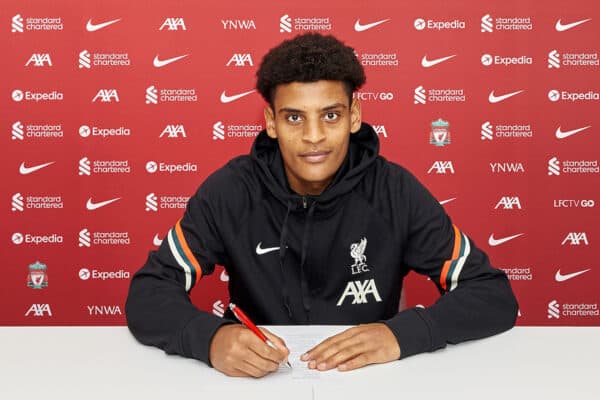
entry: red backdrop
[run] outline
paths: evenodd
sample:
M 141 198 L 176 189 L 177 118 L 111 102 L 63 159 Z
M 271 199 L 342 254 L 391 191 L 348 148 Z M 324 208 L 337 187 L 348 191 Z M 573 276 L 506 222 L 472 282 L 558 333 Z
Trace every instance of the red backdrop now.
M 353 47 L 366 68 L 368 83 L 359 93 L 366 121 L 377 127 L 383 155 L 413 171 L 443 204 L 455 223 L 488 253 L 494 265 L 507 271 L 520 301 L 521 325 L 599 325 L 599 268 L 594 256 L 598 251 L 600 188 L 598 154 L 600 88 L 599 67 L 600 8 L 595 1 L 440 1 L 415 2 L 377 1 L 232 2 L 210 5 L 198 1 L 92 2 L 7 0 L 1 8 L 2 79 L 0 83 L 0 125 L 3 129 L 0 242 L 3 256 L 1 325 L 95 325 L 124 323 L 124 302 L 130 277 L 181 214 L 186 200 L 205 177 L 233 156 L 248 152 L 254 136 L 262 127 L 263 100 L 253 90 L 255 71 L 264 52 L 284 39 L 308 30 L 333 33 Z M 198 306 L 219 313 L 227 303 L 226 276 L 220 267 L 192 293 Z M 406 285 L 407 305 L 430 304 L 437 296 L 434 286 L 424 278 L 411 274 Z

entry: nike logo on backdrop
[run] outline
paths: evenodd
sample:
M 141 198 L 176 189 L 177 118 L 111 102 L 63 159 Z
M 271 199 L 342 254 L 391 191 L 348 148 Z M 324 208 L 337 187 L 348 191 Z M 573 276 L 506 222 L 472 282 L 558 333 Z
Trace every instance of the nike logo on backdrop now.
M 24 162 L 22 162 L 19 168 L 19 170 L 20 174 L 25 175 L 35 172 L 50 165 L 54 163 L 55 162 L 50 162 L 31 167 L 26 167 Z
M 391 19 L 386 19 L 367 24 L 364 24 L 364 25 L 360 23 L 360 19 L 357 19 L 354 26 L 354 30 L 357 32 L 362 32 L 370 29 L 386 22 L 390 20 Z
M 587 19 L 578 21 L 571 23 L 562 25 L 561 20 L 560 18 L 556 23 L 555 27 L 556 31 L 561 32 L 568 30 L 591 20 L 592 19 Z
M 114 198 L 110 200 L 94 203 L 91 198 L 88 199 L 86 204 L 86 208 L 89 210 L 95 210 L 99 208 L 103 207 L 117 201 L 121 199 L 120 197 L 118 198 Z
M 445 200 L 439 201 L 439 204 L 442 205 L 446 204 L 456 199 L 457 198 L 449 198 L 451 199 L 447 199 Z
M 562 273 L 561 275 L 560 269 L 556 272 L 555 276 L 555 280 L 558 282 L 563 282 L 583 274 L 589 271 L 591 269 L 587 269 L 572 273 L 563 275 Z
M 89 32 L 93 32 L 104 28 L 121 20 L 121 18 L 117 19 L 98 24 L 92 24 L 91 18 L 87 23 L 86 26 L 86 30 Z
M 188 54 L 184 55 L 162 60 L 159 59 L 158 55 L 156 55 L 153 61 L 153 66 L 157 68 L 160 68 L 179 60 L 183 58 L 188 56 Z
M 561 139 L 563 139 L 578 133 L 591 127 L 592 126 L 587 126 L 585 127 L 567 131 L 561 131 L 561 127 L 559 126 L 556 131 L 556 138 Z
M 456 56 L 457 55 L 452 55 L 445 57 L 440 58 L 433 60 L 427 60 L 427 56 L 426 55 L 422 57 L 421 63 L 422 67 L 428 68 L 436 65 L 452 58 Z
M 488 240 L 488 244 L 491 246 L 497 246 L 514 239 L 525 234 L 521 233 L 515 235 L 497 239 L 493 238 L 493 234 L 491 234 Z
M 153 239 L 153 244 L 156 246 L 160 246 L 162 243 L 162 239 L 159 238 L 158 234 L 155 234 L 154 238 Z
M 250 94 L 255 92 L 257 90 L 251 90 L 246 92 L 235 95 L 229 96 L 226 95 L 225 91 L 223 91 L 220 97 L 220 101 L 223 103 L 229 103 L 239 99 Z
M 525 90 L 521 90 L 507 94 L 499 96 L 494 96 L 494 91 L 490 92 L 489 97 L 488 99 L 490 103 L 497 103 L 519 94 Z
M 258 255 L 262 255 L 266 254 L 270 252 L 277 251 L 281 248 L 280 247 L 276 247 L 262 248 L 262 242 L 259 242 L 256 247 L 256 254 Z

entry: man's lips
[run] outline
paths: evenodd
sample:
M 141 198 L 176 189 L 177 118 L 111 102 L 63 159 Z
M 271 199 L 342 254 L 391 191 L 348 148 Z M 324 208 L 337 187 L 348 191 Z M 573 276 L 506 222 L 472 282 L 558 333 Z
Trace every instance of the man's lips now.
M 327 158 L 330 153 L 330 151 L 313 151 L 309 152 L 301 153 L 300 156 L 304 161 L 311 163 L 318 163 L 322 162 Z

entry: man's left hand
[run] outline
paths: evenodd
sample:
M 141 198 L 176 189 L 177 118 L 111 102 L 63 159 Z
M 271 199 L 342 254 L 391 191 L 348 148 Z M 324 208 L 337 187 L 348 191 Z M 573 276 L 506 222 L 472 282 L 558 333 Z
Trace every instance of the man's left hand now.
M 369 364 L 383 363 L 399 359 L 401 352 L 397 339 L 390 329 L 384 323 L 370 323 L 350 328 L 325 340 L 301 356 L 301 361 L 308 361 L 308 368 L 323 371 L 335 368 L 341 371 L 353 370 Z

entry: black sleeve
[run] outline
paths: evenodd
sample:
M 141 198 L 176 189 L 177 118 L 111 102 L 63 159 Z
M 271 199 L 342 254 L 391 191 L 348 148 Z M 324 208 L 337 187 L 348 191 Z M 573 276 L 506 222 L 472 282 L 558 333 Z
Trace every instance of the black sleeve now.
M 493 335 L 514 327 L 518 310 L 518 305 L 508 280 L 504 272 L 491 266 L 486 254 L 475 246 L 474 242 L 454 225 L 439 203 L 416 178 L 407 173 L 403 180 L 401 192 L 402 201 L 408 205 L 408 212 L 403 264 L 408 268 L 430 277 L 441 293 L 441 297 L 431 306 L 424 308 L 413 308 L 402 311 L 391 319 L 385 322 L 395 334 L 400 345 L 402 358 L 415 354 L 445 347 L 448 342 L 452 344 Z
M 212 216 L 211 204 L 218 204 L 218 199 L 211 189 L 215 184 L 209 179 L 200 188 L 196 194 L 189 201 L 184 215 L 167 234 L 158 250 L 151 252 L 145 264 L 132 278 L 125 308 L 128 326 L 135 338 L 144 344 L 157 346 L 170 354 L 176 354 L 200 360 L 210 365 L 209 358 L 210 343 L 214 334 L 220 326 L 232 322 L 196 308 L 190 301 L 189 293 L 203 275 L 212 274 L 215 264 L 224 264 L 226 260 L 223 247 L 216 224 Z

